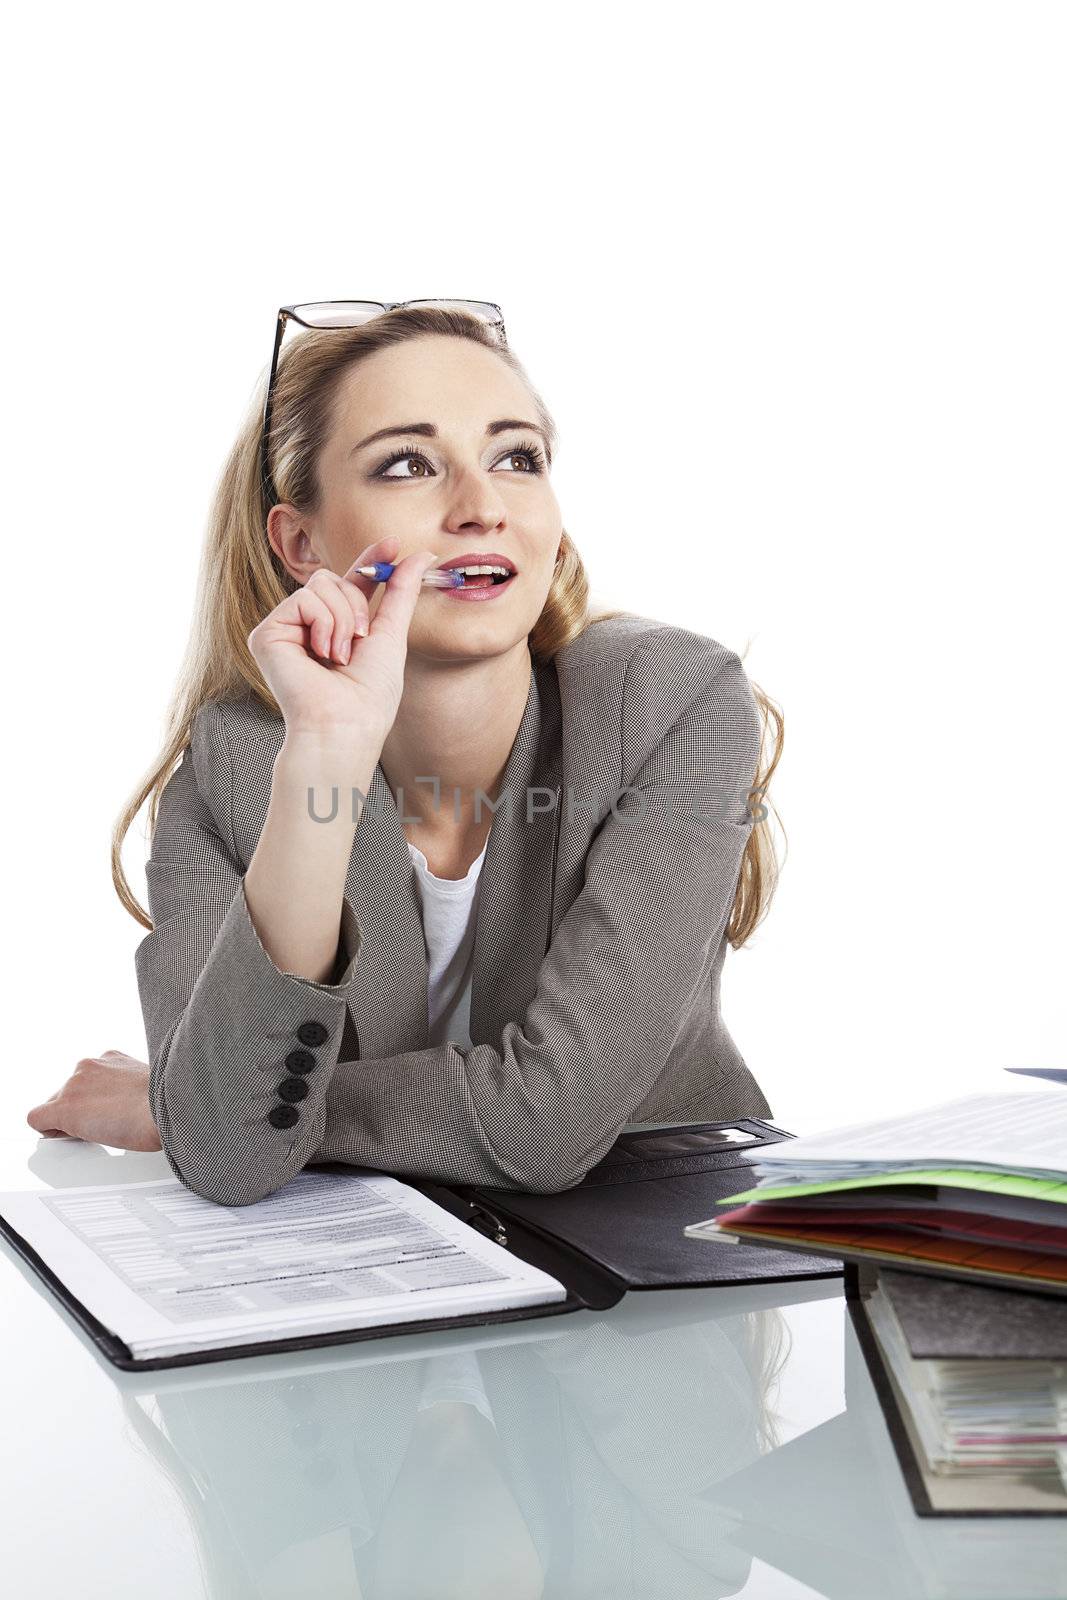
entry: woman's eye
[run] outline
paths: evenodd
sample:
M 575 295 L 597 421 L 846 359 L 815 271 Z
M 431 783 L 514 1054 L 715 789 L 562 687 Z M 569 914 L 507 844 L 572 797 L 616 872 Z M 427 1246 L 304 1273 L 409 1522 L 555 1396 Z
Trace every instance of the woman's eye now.
M 517 459 L 522 459 L 526 461 L 525 473 L 534 473 L 540 470 L 540 453 L 527 448 L 521 448 L 510 452 L 502 459 L 513 461 Z
M 392 454 L 378 471 L 376 476 L 398 478 L 405 475 L 387 470 L 397 463 L 408 461 L 419 461 L 425 466 L 429 465 L 419 452 L 409 449 Z

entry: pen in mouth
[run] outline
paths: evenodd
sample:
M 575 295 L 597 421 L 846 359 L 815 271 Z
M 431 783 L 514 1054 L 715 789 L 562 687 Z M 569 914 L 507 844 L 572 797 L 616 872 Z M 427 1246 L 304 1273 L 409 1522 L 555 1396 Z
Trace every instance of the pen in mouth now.
M 509 558 L 490 556 L 476 559 L 461 557 L 424 571 L 421 581 L 423 586 L 456 592 L 482 592 L 497 591 L 506 587 L 516 575 L 516 570 Z M 387 582 L 396 568 L 396 563 L 379 562 L 353 569 L 357 573 L 377 582 Z

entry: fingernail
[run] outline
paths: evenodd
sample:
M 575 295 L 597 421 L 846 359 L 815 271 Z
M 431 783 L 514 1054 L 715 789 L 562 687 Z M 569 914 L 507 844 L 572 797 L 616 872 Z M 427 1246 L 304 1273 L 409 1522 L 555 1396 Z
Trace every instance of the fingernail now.
M 349 659 L 351 650 L 351 641 L 347 639 L 343 643 L 340 651 L 342 662 L 347 663 Z

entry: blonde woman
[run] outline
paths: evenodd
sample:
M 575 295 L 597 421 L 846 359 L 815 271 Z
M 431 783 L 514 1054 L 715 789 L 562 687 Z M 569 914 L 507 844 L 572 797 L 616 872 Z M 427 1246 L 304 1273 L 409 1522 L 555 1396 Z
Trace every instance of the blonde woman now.
M 150 1062 L 114 1051 L 82 1060 L 61 1091 L 27 1116 L 34 1129 L 135 1149 L 162 1148 L 175 1175 L 195 1193 L 229 1207 L 260 1201 L 312 1162 L 330 1160 L 438 1181 L 552 1192 L 575 1186 L 629 1124 L 771 1115 L 769 1105 L 719 1015 L 720 978 L 727 945 L 741 946 L 765 913 L 776 869 L 762 797 L 780 753 L 781 718 L 729 648 L 702 634 L 631 613 L 588 614 L 588 580 L 549 481 L 556 429 L 490 306 L 427 302 L 382 309 L 352 326 L 306 326 L 275 359 L 266 402 L 251 409 L 220 479 L 203 557 L 194 627 L 161 754 L 115 826 L 112 873 L 121 902 L 149 932 L 134 953 Z M 121 841 L 149 798 L 148 916 L 122 872 Z M 447 591 L 421 583 L 429 568 L 457 564 L 505 569 Z M 775 760 L 761 772 L 767 718 L 776 720 Z M 355 571 L 379 560 L 396 566 L 383 583 Z

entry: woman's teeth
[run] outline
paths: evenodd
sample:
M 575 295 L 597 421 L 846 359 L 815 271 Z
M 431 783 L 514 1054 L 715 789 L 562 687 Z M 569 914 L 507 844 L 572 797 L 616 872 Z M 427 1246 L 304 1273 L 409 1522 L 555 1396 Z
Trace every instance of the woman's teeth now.
M 511 570 L 499 566 L 491 565 L 481 565 L 451 569 L 463 573 L 466 583 L 470 584 L 471 579 L 476 580 L 486 577 L 491 584 L 495 580 L 504 581 L 512 575 Z

